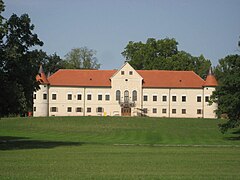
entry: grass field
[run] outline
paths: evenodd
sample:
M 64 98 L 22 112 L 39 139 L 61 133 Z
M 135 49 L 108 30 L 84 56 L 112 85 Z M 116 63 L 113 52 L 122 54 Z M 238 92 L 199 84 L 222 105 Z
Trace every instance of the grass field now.
M 217 126 L 223 120 L 203 119 L 176 119 L 154 118 L 134 118 L 112 117 L 52 117 L 50 118 L 9 118 L 0 120 L 0 179 L 240 179 L 240 145 L 239 130 L 234 130 L 224 135 L 220 133 Z

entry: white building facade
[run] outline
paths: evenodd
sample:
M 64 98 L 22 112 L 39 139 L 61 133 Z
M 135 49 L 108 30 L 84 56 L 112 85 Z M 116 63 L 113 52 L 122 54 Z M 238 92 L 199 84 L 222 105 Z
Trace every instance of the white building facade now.
M 34 95 L 33 116 L 123 116 L 139 116 L 162 117 L 195 118 L 216 118 L 215 111 L 218 106 L 214 103 L 210 105 L 208 101 L 214 90 L 217 85 L 217 81 L 211 71 L 209 73 L 205 81 L 192 71 L 173 71 L 151 70 L 136 70 L 132 68 L 130 64 L 126 62 L 119 70 L 60 70 L 47 78 L 41 67 L 36 78 L 40 83 L 40 89 Z

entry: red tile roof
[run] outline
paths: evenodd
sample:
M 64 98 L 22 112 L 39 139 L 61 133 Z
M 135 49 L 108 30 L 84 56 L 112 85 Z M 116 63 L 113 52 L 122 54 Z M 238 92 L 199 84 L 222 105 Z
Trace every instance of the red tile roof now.
M 214 75 L 210 74 L 211 75 L 208 75 L 204 84 L 204 86 L 215 87 L 218 85 L 217 81 Z
M 41 84 L 49 84 L 49 82 L 43 70 L 42 65 L 40 65 L 39 72 L 37 76 L 36 75 L 36 80 Z
M 203 88 L 205 81 L 192 71 L 175 71 L 153 70 L 136 70 L 143 78 L 143 87 L 148 88 L 148 87 L 165 88 Z M 118 70 L 73 70 L 61 69 L 48 78 L 49 83 L 54 86 L 71 86 L 94 87 L 110 87 L 111 83 L 110 79 Z
M 203 85 L 205 81 L 192 71 L 175 71 L 155 70 L 139 70 L 137 71 L 143 78 L 143 87 L 149 87 L 168 88 L 201 88 Z
M 51 85 L 58 86 L 70 86 L 97 87 L 109 87 L 111 86 L 110 77 L 117 71 L 115 70 L 75 70 L 77 69 L 71 70 L 65 69 L 61 69 L 59 70 L 48 78 L 49 81 Z

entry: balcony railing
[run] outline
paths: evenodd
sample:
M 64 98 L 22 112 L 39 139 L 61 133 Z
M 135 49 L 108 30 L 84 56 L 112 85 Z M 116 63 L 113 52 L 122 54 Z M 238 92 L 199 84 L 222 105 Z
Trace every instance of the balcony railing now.
M 120 106 L 123 107 L 135 107 L 135 102 L 133 101 L 128 101 L 130 100 L 126 101 L 119 101 Z

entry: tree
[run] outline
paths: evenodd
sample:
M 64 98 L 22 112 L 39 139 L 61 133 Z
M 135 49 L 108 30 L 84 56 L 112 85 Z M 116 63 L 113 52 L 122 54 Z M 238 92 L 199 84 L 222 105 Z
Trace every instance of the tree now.
M 32 65 L 35 64 L 34 60 L 29 58 L 32 51 L 29 49 L 37 45 L 42 47 L 43 42 L 39 40 L 38 36 L 32 32 L 34 30 L 34 26 L 31 21 L 28 15 L 24 14 L 19 17 L 15 14 L 14 14 L 7 20 L 3 18 L 1 14 L 4 9 L 4 5 L 2 0 L 0 2 L 0 47 L 0 56 L 1 60 L 0 67 L 0 79 L 1 83 L 0 104 L 0 115 L 19 114 L 27 111 L 32 108 L 32 93 L 37 85 L 35 81 L 35 78 L 37 71 Z
M 66 53 L 65 60 L 65 68 L 74 69 L 98 69 L 100 68 L 100 64 L 98 62 L 96 56 L 95 58 L 96 53 L 97 52 L 91 49 L 86 48 L 88 47 L 81 47 L 83 48 L 78 48 L 72 49 L 67 55 Z
M 218 80 L 219 86 L 215 89 L 217 90 L 213 93 L 212 100 L 218 104 L 218 108 L 216 112 L 219 118 L 224 113 L 227 117 L 228 121 L 224 124 L 220 124 L 220 128 L 223 133 L 227 131 L 229 129 L 237 127 L 240 125 L 240 55 L 235 54 L 237 55 L 230 55 L 224 58 L 219 60 L 219 64 L 217 66 L 215 70 L 215 74 Z
M 167 38 L 159 40 L 155 40 L 154 38 L 149 38 L 145 44 L 141 42 L 136 42 L 130 41 L 122 53 L 122 54 L 129 62 L 135 69 L 143 69 L 148 70 L 152 69 L 167 70 L 192 70 L 194 71 L 203 78 L 205 77 L 208 70 L 211 64 L 210 60 L 205 59 L 203 55 L 201 55 L 198 57 L 194 57 L 190 54 L 183 51 L 178 51 L 177 47 L 178 43 L 175 39 L 171 39 Z

